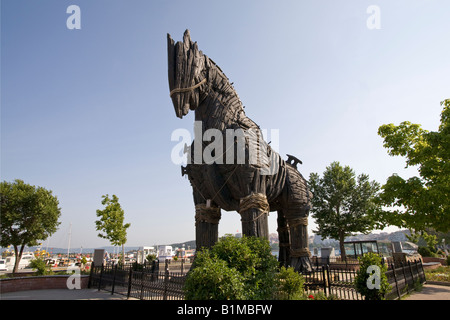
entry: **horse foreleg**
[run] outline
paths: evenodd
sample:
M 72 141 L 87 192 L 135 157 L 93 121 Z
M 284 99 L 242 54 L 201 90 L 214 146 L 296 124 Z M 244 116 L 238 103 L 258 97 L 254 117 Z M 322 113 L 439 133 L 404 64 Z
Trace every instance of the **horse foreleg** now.
M 262 213 L 257 209 L 249 209 L 243 212 L 240 212 L 242 225 L 242 231 L 244 235 L 249 236 L 253 236 L 262 238 L 269 239 L 268 224 L 268 217 L 267 219 L 268 213 Z
M 196 244 L 197 250 L 201 250 L 202 247 L 208 248 L 212 247 L 218 240 L 218 226 L 221 216 L 221 212 L 219 207 L 212 206 L 208 206 L 204 203 L 200 203 L 195 206 L 196 210 L 195 220 L 196 232 Z
M 253 236 L 263 238 L 269 240 L 268 220 L 269 206 L 266 196 L 259 193 L 255 194 L 253 193 L 248 196 L 240 200 L 240 207 L 239 214 L 241 215 L 242 229 L 242 233 L 247 236 Z

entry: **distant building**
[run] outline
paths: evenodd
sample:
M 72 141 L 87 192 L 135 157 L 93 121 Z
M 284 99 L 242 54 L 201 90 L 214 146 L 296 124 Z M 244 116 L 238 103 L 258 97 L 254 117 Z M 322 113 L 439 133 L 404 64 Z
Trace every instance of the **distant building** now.
M 278 243 L 279 242 L 278 235 L 277 233 L 272 233 L 270 234 L 269 235 L 269 240 L 270 244 L 274 243 Z

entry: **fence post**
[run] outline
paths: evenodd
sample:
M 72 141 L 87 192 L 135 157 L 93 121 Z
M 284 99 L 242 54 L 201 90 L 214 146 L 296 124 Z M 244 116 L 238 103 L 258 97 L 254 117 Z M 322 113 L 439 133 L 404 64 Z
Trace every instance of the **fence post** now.
M 397 279 L 395 269 L 395 265 L 392 263 L 391 265 L 393 273 L 396 289 L 399 300 L 401 296 L 401 294 L 399 288 Z
M 426 277 L 423 266 L 423 261 L 421 260 L 419 260 L 423 276 L 423 282 L 421 283 L 426 283 Z
M 185 259 L 183 257 L 181 260 L 181 273 L 183 276 L 184 272 L 184 263 Z
M 327 291 L 326 287 L 327 287 L 326 275 L 325 266 L 322 266 L 322 271 L 323 281 L 324 295 L 327 296 Z
M 94 263 L 92 262 L 90 266 L 91 270 L 90 268 L 90 275 L 88 283 L 88 287 L 89 289 L 91 288 L 93 275 Z
M 331 285 L 332 280 L 331 282 L 330 271 L 330 266 L 328 263 L 326 267 L 326 272 L 327 276 L 326 278 L 326 282 L 328 285 L 328 294 L 330 295 L 332 294 Z
M 115 264 L 114 269 L 113 280 L 111 294 L 112 296 L 114 293 L 116 278 L 117 268 L 118 264 Z
M 414 262 L 417 273 L 417 276 L 420 283 L 422 283 L 420 274 L 419 265 L 418 265 L 420 261 L 419 259 L 419 261 L 415 260 L 415 262 Z
M 133 269 L 134 268 L 130 267 L 129 278 L 128 283 L 127 298 L 128 300 L 129 298 L 131 293 L 132 277 Z
M 411 263 L 412 262 L 408 261 L 409 268 L 411 273 L 412 281 L 412 286 L 411 291 L 415 290 L 414 289 L 414 287 L 415 281 L 414 274 Z
M 406 271 L 407 267 L 407 266 L 406 262 L 404 265 L 403 262 L 401 262 L 401 265 L 403 269 L 403 272 L 405 280 L 405 288 L 407 289 L 406 292 L 409 293 L 409 291 Z
M 168 283 L 169 279 L 169 270 L 168 261 L 166 258 L 165 262 L 164 285 L 164 287 L 163 300 L 167 300 Z
M 140 295 L 139 299 L 142 300 L 143 300 L 144 283 L 144 280 L 146 272 L 145 273 L 143 269 L 141 272 L 141 286 Z
M 100 273 L 98 288 L 98 290 L 99 292 L 101 288 L 102 278 L 104 268 L 104 264 L 102 262 Z

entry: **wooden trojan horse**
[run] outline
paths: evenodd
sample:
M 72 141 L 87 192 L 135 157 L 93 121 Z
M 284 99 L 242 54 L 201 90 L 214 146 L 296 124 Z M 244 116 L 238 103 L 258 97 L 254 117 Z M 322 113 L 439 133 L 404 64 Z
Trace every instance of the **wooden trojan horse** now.
M 187 166 L 182 168 L 182 175 L 187 174 L 192 187 L 196 213 L 195 217 L 197 249 L 212 246 L 218 239 L 218 226 L 221 216 L 221 209 L 228 211 L 237 211 L 241 216 L 243 234 L 247 236 L 256 236 L 268 239 L 268 215 L 270 211 L 278 211 L 277 221 L 280 246 L 279 257 L 280 264 L 293 267 L 298 271 L 311 269 L 307 227 L 311 195 L 306 181 L 295 166 L 301 161 L 292 156 L 285 162 L 263 139 L 258 125 L 245 115 L 242 103 L 232 85 L 219 67 L 198 49 L 197 43 L 191 41 L 189 31 L 185 31 L 182 42 L 175 42 L 168 33 L 168 73 L 170 93 L 177 117 L 181 118 L 191 110 L 195 111 L 194 140 L 190 148 L 185 148 L 188 158 Z

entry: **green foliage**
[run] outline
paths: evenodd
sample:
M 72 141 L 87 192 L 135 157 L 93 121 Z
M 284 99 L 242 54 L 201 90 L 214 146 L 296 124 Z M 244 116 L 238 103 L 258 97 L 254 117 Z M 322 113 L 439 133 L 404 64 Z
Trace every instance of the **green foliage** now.
M 236 269 L 229 266 L 226 261 L 220 259 L 212 254 L 209 250 L 206 249 L 199 252 L 196 259 L 200 259 L 189 273 L 186 280 L 184 289 L 185 291 L 185 298 L 188 300 L 237 300 L 246 299 L 244 284 L 245 280 L 241 274 Z
M 423 257 L 436 257 L 437 255 L 433 252 L 431 251 L 429 247 L 419 247 L 418 249 L 418 253 Z
M 27 184 L 23 181 L 18 179 L 11 183 L 4 181 L 0 184 L 1 221 L 0 236 L 0 247 L 7 247 L 13 245 L 16 258 L 16 265 L 13 272 L 16 272 L 20 257 L 24 247 L 37 245 L 39 241 L 45 240 L 56 231 L 60 223 L 58 220 L 61 214 L 57 197 L 52 195 L 52 191 L 47 190 L 42 187 L 38 187 Z
M 125 264 L 124 245 L 127 240 L 127 230 L 131 225 L 128 223 L 124 224 L 124 211 L 121 207 L 118 197 L 114 194 L 110 199 L 108 194 L 102 196 L 102 204 L 106 207 L 102 210 L 97 210 L 97 215 L 100 219 L 95 222 L 97 231 L 102 231 L 105 233 L 99 233 L 98 236 L 105 239 L 109 240 L 112 245 L 117 246 L 122 246 L 122 258 L 120 262 L 123 266 Z
M 440 103 L 444 106 L 441 115 L 441 122 L 438 131 L 432 132 L 422 129 L 420 125 L 406 121 L 397 126 L 390 124 L 380 126 L 378 133 L 384 140 L 384 147 L 388 149 L 389 156 L 402 156 L 406 158 L 406 166 L 417 166 L 420 177 L 412 177 L 406 180 L 395 174 L 389 177 L 386 183 L 382 188 L 382 192 L 379 199 L 381 205 L 389 207 L 391 210 L 383 213 L 382 217 L 385 222 L 400 227 L 404 227 L 416 230 L 425 230 L 428 226 L 438 231 L 447 232 L 450 228 L 450 127 L 450 98 Z
M 195 260 L 186 280 L 185 289 L 187 299 L 197 300 L 212 299 L 268 299 L 272 298 L 276 285 L 276 280 L 275 276 L 278 264 L 276 258 L 272 255 L 268 241 L 260 238 L 250 237 L 236 238 L 232 236 L 227 236 L 222 238 L 210 249 L 203 249 L 198 252 Z
M 425 276 L 427 280 L 428 281 L 432 281 L 449 282 L 450 284 L 450 266 L 446 265 L 448 266 L 441 266 L 435 269 L 429 270 L 425 270 Z
M 358 258 L 360 266 L 360 268 L 357 272 L 357 275 L 354 281 L 355 288 L 361 295 L 365 296 L 366 300 L 383 300 L 385 295 L 392 289 L 388 282 L 386 274 L 387 266 L 383 263 L 381 257 L 374 253 L 367 253 Z M 367 283 L 370 276 L 371 276 L 370 271 L 368 274 L 367 269 L 371 266 L 378 266 L 380 271 L 379 276 L 379 288 L 373 287 L 375 288 L 370 289 Z
M 422 237 L 425 241 L 427 243 L 427 247 L 433 252 L 436 252 L 436 248 L 437 242 L 436 235 L 432 235 L 427 233 L 428 232 L 422 232 Z
M 284 265 L 276 276 L 277 282 L 277 290 L 275 296 L 276 300 L 298 300 L 304 298 L 304 277 L 300 274 L 290 267 L 285 269 Z
M 325 171 L 321 179 L 317 173 L 311 173 L 309 180 L 310 189 L 313 194 L 311 212 L 318 226 L 318 230 L 313 231 L 325 238 L 330 237 L 340 241 L 341 245 L 341 253 L 346 254 L 343 245 L 344 238 L 358 232 L 365 233 L 370 232 L 373 228 L 377 221 L 376 214 L 379 210 L 379 206 L 375 202 L 379 186 L 375 181 L 369 181 L 369 176 L 363 173 L 357 177 L 352 169 L 348 166 L 343 167 L 337 162 L 333 162 Z
M 107 206 L 102 210 L 97 210 L 97 215 L 100 219 L 95 222 L 97 231 L 102 231 L 105 233 L 100 233 L 97 235 L 101 238 L 108 239 L 112 245 L 117 246 L 122 245 L 126 243 L 127 237 L 126 230 L 130 227 L 130 223 L 124 224 L 124 212 L 120 205 L 118 201 L 118 197 L 114 194 L 111 199 L 108 195 L 103 195 L 102 205 Z
M 39 276 L 42 275 L 48 275 L 53 274 L 49 266 L 46 265 L 44 260 L 41 258 L 37 258 L 30 261 L 30 267 L 37 270 L 36 271 L 35 274 Z

